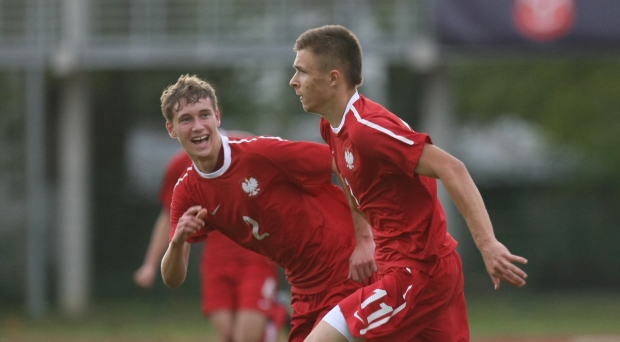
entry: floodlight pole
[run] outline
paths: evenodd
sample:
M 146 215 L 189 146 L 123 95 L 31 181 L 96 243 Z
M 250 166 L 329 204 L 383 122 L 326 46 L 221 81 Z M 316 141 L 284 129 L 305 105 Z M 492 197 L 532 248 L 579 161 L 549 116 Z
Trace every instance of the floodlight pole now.
M 53 69 L 63 80 L 60 98 L 59 139 L 59 186 L 58 267 L 59 279 L 58 294 L 61 311 L 69 317 L 79 318 L 89 310 L 91 295 L 91 230 L 92 224 L 91 201 L 91 176 L 90 91 L 89 75 L 81 67 L 81 56 L 88 34 L 88 9 L 86 0 L 63 0 L 61 4 L 63 23 L 62 37 L 59 49 L 53 60 Z

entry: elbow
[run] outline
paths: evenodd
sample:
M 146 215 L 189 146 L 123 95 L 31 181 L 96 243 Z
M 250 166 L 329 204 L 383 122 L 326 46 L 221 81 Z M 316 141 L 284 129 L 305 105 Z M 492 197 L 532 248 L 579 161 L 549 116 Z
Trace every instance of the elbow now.
M 164 276 L 163 279 L 164 284 L 168 287 L 171 288 L 176 288 L 180 286 L 183 283 L 184 279 L 178 279 L 167 277 Z
M 469 173 L 464 163 L 460 160 L 456 158 L 451 158 L 445 165 L 442 171 L 439 175 L 439 177 L 443 182 L 460 179 L 467 178 L 469 177 Z

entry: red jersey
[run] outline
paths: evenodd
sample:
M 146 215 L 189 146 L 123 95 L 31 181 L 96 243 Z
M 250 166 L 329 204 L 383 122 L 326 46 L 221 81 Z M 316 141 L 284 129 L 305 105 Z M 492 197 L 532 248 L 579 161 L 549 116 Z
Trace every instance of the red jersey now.
M 171 238 L 174 233 L 179 219 L 189 207 L 199 205 L 208 210 L 204 227 L 187 240 L 192 243 L 204 240 L 210 231 L 217 230 L 243 246 L 268 257 L 284 268 L 293 292 L 307 294 L 322 292 L 347 280 L 348 274 L 348 260 L 354 248 L 355 236 L 350 209 L 342 190 L 331 183 L 331 155 L 327 145 L 309 142 L 293 142 L 274 137 L 258 137 L 250 139 L 235 139 L 222 136 L 223 166 L 212 173 L 203 173 L 193 166 L 179 180 L 174 190 L 171 213 Z
M 326 119 L 320 119 L 321 134 L 330 147 L 338 169 L 359 207 L 366 215 L 372 227 L 377 250 L 375 256 L 381 275 L 393 267 L 412 267 L 424 270 L 430 270 L 437 260 L 453 251 L 458 243 L 448 234 L 445 214 L 437 195 L 436 179 L 415 174 L 416 167 L 425 143 L 431 143 L 430 136 L 415 132 L 402 120 L 380 105 L 356 93 L 349 102 L 341 122 L 337 128 L 332 127 Z
M 216 265 L 227 260 L 233 259 L 236 264 L 243 264 L 265 262 L 264 257 L 241 247 L 219 232 L 214 232 L 209 239 L 209 245 L 203 251 L 203 255 L 202 262 L 211 265 Z M 173 156 L 168 164 L 159 196 L 159 199 L 163 208 L 170 211 L 174 187 L 181 176 L 193 165 L 191 160 L 183 149 Z

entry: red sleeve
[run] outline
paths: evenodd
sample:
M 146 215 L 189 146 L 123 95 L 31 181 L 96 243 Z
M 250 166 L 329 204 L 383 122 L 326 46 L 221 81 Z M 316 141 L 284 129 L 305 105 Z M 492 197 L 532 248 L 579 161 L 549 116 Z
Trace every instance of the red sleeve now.
M 427 134 L 413 131 L 407 124 L 395 115 L 391 114 L 383 116 L 376 116 L 369 119 L 373 124 L 373 126 L 358 132 L 355 136 L 355 144 L 361 147 L 362 151 L 371 154 L 371 158 L 381 161 L 386 168 L 391 168 L 393 172 L 401 172 L 413 177 L 418 162 L 426 143 L 433 143 Z
M 163 208 L 170 211 L 174 187 L 178 180 L 183 174 L 191 163 L 191 159 L 189 157 L 184 151 L 180 151 L 171 158 L 167 166 L 160 191 L 159 200 Z
M 329 147 L 325 144 L 303 141 L 290 141 L 282 139 L 271 139 L 266 140 L 262 150 L 264 155 L 288 175 L 295 183 L 299 184 L 303 187 L 320 184 L 331 183 L 332 167 L 332 156 Z
M 169 242 L 172 238 L 176 230 L 180 218 L 191 206 L 196 205 L 197 201 L 193 198 L 195 186 L 192 186 L 188 170 L 177 182 L 173 192 L 170 210 L 170 223 Z M 207 237 L 207 232 L 211 230 L 205 226 L 187 239 L 187 242 L 194 243 L 204 241 Z

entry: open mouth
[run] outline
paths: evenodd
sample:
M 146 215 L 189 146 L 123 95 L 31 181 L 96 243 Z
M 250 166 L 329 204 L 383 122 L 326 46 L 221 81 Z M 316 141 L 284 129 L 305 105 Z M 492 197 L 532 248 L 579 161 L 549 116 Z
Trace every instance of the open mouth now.
M 192 143 L 197 144 L 197 145 L 204 144 L 208 142 L 210 138 L 210 135 L 203 135 L 205 136 L 196 137 L 191 139 Z

